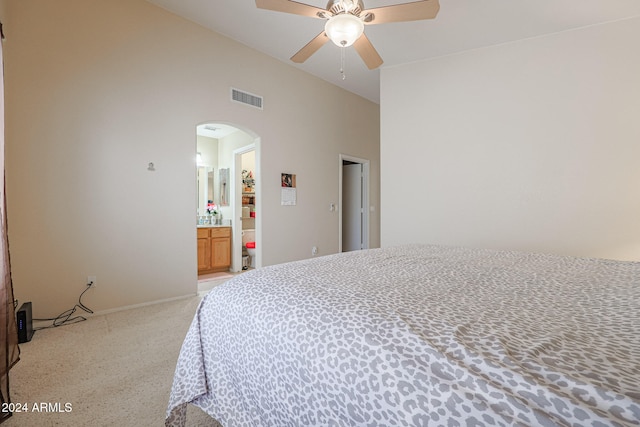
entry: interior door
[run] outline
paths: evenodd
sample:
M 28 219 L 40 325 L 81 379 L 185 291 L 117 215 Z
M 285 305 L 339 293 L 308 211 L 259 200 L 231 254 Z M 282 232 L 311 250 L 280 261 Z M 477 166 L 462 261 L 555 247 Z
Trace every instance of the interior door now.
M 343 162 L 342 221 L 342 251 L 345 252 L 363 249 L 363 165 L 359 163 L 347 162 Z

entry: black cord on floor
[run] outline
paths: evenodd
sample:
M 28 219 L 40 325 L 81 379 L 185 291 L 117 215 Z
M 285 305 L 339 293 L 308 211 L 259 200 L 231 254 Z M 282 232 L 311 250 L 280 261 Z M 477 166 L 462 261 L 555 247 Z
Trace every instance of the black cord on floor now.
M 34 327 L 34 331 L 43 329 L 47 329 L 65 325 L 70 324 L 76 323 L 87 320 L 84 316 L 78 316 L 72 317 L 76 312 L 78 308 L 89 314 L 93 314 L 93 311 L 84 305 L 81 300 L 83 295 L 92 287 L 87 285 L 87 288 L 81 293 L 79 297 L 78 302 L 73 308 L 65 311 L 54 318 L 40 319 L 32 319 L 35 321 L 52 321 L 52 325 L 35 328 Z

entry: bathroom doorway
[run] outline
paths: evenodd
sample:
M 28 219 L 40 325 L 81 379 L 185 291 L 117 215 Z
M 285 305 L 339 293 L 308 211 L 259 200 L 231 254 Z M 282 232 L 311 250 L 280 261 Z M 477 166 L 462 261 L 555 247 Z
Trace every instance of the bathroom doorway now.
M 196 126 L 197 139 L 196 150 L 197 168 L 196 183 L 198 190 L 197 210 L 198 222 L 205 212 L 203 207 L 213 204 L 219 213 L 221 225 L 229 230 L 229 241 L 228 266 L 220 277 L 242 271 L 242 194 L 243 185 L 242 172 L 242 164 L 236 162 L 236 152 L 250 146 L 254 154 L 253 186 L 256 202 L 255 211 L 259 204 L 259 151 L 260 139 L 255 133 L 248 129 L 234 124 L 215 121 L 210 121 Z M 206 186 L 208 191 L 204 197 L 208 200 L 202 201 L 202 167 L 206 167 L 207 175 L 207 181 Z M 259 237 L 261 221 L 256 218 L 254 225 L 255 235 Z M 260 265 L 261 259 L 255 259 L 255 265 Z M 201 253 L 198 251 L 198 264 L 200 264 Z M 200 276 L 198 285 L 200 289 L 200 282 L 204 278 Z M 257 243 L 259 247 L 259 240 L 256 236 Z M 202 246 L 198 240 L 198 247 Z M 198 227 L 203 228 L 200 223 Z
M 339 177 L 340 187 L 339 230 L 339 251 L 343 252 L 366 249 L 369 247 L 369 162 L 368 160 L 340 154 L 339 158 L 340 164 L 340 173 Z
M 261 223 L 259 190 L 260 184 L 255 143 L 234 150 L 235 172 L 235 180 L 241 184 L 235 187 L 235 209 L 239 214 L 237 218 L 239 226 L 234 231 L 233 258 L 241 261 L 240 269 L 244 271 L 257 268 L 262 264 L 261 247 L 259 243 L 259 224 Z

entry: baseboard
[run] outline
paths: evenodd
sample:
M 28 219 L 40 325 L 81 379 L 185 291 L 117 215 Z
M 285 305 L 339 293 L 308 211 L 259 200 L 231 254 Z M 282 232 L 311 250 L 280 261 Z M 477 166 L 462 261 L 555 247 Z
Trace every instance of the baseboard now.
M 91 316 L 92 317 L 110 314 L 122 311 L 140 308 L 142 307 L 164 303 L 176 301 L 196 297 L 202 297 L 197 293 L 174 297 L 166 299 L 158 300 L 137 304 L 120 307 L 112 309 L 102 310 L 94 312 Z

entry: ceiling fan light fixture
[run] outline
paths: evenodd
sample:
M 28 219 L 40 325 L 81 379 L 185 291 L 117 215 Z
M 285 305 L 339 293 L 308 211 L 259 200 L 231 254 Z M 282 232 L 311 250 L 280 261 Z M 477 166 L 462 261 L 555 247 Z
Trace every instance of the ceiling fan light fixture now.
M 364 24 L 361 19 L 354 15 L 347 13 L 332 16 L 325 24 L 325 32 L 329 38 L 339 47 L 347 47 L 352 45 L 364 32 Z

